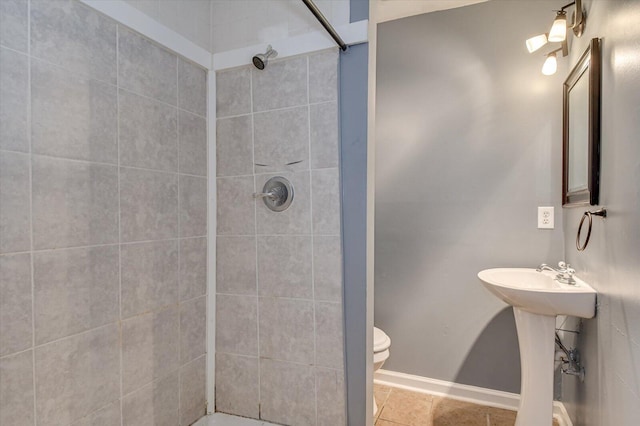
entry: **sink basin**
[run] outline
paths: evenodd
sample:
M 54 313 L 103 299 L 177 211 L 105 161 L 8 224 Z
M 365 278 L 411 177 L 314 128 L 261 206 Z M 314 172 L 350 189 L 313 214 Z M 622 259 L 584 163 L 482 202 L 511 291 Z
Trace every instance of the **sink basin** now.
M 567 315 L 588 318 L 594 317 L 596 312 L 596 291 L 583 281 L 575 277 L 576 285 L 561 283 L 555 279 L 556 273 L 549 271 L 539 272 L 535 269 L 521 268 L 495 268 L 481 271 L 478 276 L 486 288 L 503 301 L 513 306 L 521 358 L 521 385 L 520 402 L 515 426 L 551 426 L 553 407 L 553 381 L 555 344 L 554 335 L 556 315 Z
M 512 306 L 531 313 L 553 316 L 560 315 L 566 315 L 587 318 L 591 318 L 595 316 L 596 291 L 583 281 L 575 277 L 576 284 L 572 285 L 558 282 L 555 278 L 556 274 L 550 271 L 539 272 L 535 269 L 523 268 L 496 268 L 481 271 L 478 276 L 485 286 L 489 290 L 496 296 Z

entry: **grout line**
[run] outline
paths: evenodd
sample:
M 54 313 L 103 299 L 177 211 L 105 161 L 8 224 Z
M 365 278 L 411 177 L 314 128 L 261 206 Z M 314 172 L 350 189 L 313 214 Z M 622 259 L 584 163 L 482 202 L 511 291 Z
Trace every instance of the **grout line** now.
M 258 375 L 258 419 L 262 418 L 261 405 L 262 401 L 261 372 L 262 365 L 260 355 L 260 317 L 259 298 L 257 298 L 259 293 L 259 281 L 260 283 L 259 270 L 258 240 L 257 236 L 258 232 L 257 216 L 258 218 L 257 202 L 254 202 L 254 233 L 253 237 L 255 249 L 255 265 L 256 295 L 257 345 Z M 250 100 L 251 122 L 252 168 L 253 192 L 259 192 L 256 186 L 255 173 L 255 118 L 253 96 L 254 89 L 253 84 L 253 78 L 254 70 L 250 68 L 250 76 L 249 80 L 250 86 Z
M 257 237 L 311 237 L 312 234 L 261 234 L 257 234 Z M 250 237 L 255 235 L 253 234 L 222 234 L 217 237 L 228 238 L 233 238 Z M 340 234 L 313 234 L 314 237 L 340 237 Z
M 119 337 L 119 356 L 120 370 L 119 374 L 120 396 L 119 400 L 120 406 L 120 425 L 124 426 L 123 399 L 124 399 L 123 390 L 123 338 L 122 315 L 122 255 L 121 202 L 121 171 L 120 160 L 121 156 L 120 147 L 120 116 L 121 112 L 120 103 L 120 93 L 119 89 L 120 81 L 119 75 L 120 71 L 119 67 L 120 33 L 120 25 L 116 25 L 116 112 L 117 110 L 116 119 L 117 157 L 117 162 L 118 168 L 117 172 L 118 178 L 118 253 L 119 263 L 118 267 L 119 287 L 118 301 L 119 305 L 119 315 L 118 319 Z
M 175 105 L 143 94 L 123 87 L 117 87 L 120 91 L 128 93 L 153 102 L 163 105 L 182 112 L 185 112 L 201 119 L 206 120 L 206 116 L 203 116 L 197 113 L 179 107 L 177 100 Z
M 39 344 L 34 348 L 37 349 L 54 344 L 58 343 L 65 340 L 79 337 L 96 331 L 111 326 L 118 325 L 119 321 L 115 320 L 114 321 L 104 324 L 99 325 L 99 326 L 81 331 L 77 333 L 58 338 L 44 343 Z
M 271 357 L 261 357 L 258 355 L 250 355 L 238 353 L 229 352 L 225 351 L 219 351 L 219 353 L 236 357 L 240 357 L 254 359 L 259 359 L 279 362 L 282 363 L 294 364 L 294 365 L 306 367 L 314 367 L 308 363 L 303 362 L 277 358 Z M 321 369 L 339 373 L 343 373 L 343 370 L 337 369 L 332 367 L 320 366 Z
M 339 167 L 331 166 L 333 167 L 324 167 L 297 169 L 282 169 L 271 171 L 267 171 L 259 172 L 251 174 L 231 175 L 226 175 L 216 176 L 216 180 L 224 179 L 228 179 L 248 177 L 258 177 L 265 176 L 265 177 L 270 175 L 275 176 L 283 173 L 298 174 L 313 171 L 339 170 Z
M 276 299 L 292 301 L 314 302 L 326 304 L 338 305 L 342 306 L 342 302 L 340 301 L 325 299 L 314 299 L 313 296 L 311 298 L 293 297 L 281 296 L 275 295 L 263 295 L 255 294 L 239 293 L 217 292 L 216 295 L 220 296 L 241 297 L 269 299 Z
M 160 242 L 168 242 L 185 240 L 206 238 L 206 236 L 190 236 L 188 237 L 176 237 L 152 240 L 145 240 L 125 242 L 117 242 L 100 244 L 79 246 L 60 247 L 52 248 L 37 249 L 29 251 L 10 252 L 4 253 L 0 253 L 0 257 L 5 256 L 9 256 L 21 254 L 28 254 L 32 253 L 34 254 L 51 252 L 56 251 L 85 249 L 106 247 L 110 247 L 119 245 L 129 245 L 144 244 Z
M 312 289 L 311 296 L 312 300 L 313 322 L 313 332 L 314 362 L 313 366 L 314 386 L 313 392 L 316 423 L 318 425 L 318 396 L 317 392 L 318 382 L 316 371 L 317 363 L 317 317 L 315 297 L 314 253 L 313 214 L 313 172 L 311 171 L 312 159 L 311 132 L 311 108 L 309 104 L 310 100 L 310 76 L 309 55 L 306 56 L 307 98 L 307 135 L 309 171 L 309 212 L 311 240 L 311 279 Z
M 182 359 L 182 335 L 181 331 L 182 309 L 182 303 L 180 295 L 181 290 L 180 263 L 180 242 L 178 241 L 177 246 L 178 268 L 178 298 L 178 357 L 179 361 L 178 370 L 178 422 L 182 426 L 181 416 L 182 412 L 181 389 L 181 380 L 183 360 Z M 179 173 L 180 171 L 180 114 L 176 110 L 176 134 L 177 156 L 177 167 Z M 177 216 L 178 228 L 177 230 L 178 236 L 181 236 L 181 220 L 180 222 L 181 211 L 180 188 L 181 178 L 178 174 L 177 197 Z M 179 103 L 179 69 L 180 65 L 178 56 L 176 54 L 176 107 Z
M 77 159 L 45 154 L 38 154 L 34 153 L 34 157 L 38 157 L 59 160 L 94 165 L 98 165 L 112 167 L 120 167 L 124 169 L 127 169 L 143 171 L 160 173 L 174 175 L 179 175 L 202 179 L 206 179 L 207 175 L 197 175 L 185 173 L 181 173 L 177 171 L 172 171 L 157 169 L 125 165 L 119 164 L 119 160 L 115 163 L 110 163 L 81 159 Z M 23 152 L 17 151 L 1 150 L 4 151 L 26 154 Z
M 31 67 L 32 63 L 31 56 L 31 0 L 27 0 L 27 100 L 27 129 L 28 153 L 29 187 L 29 223 L 30 251 L 31 299 L 32 343 L 31 341 L 32 358 L 33 416 L 34 426 L 38 425 L 37 404 L 36 354 L 36 331 L 35 320 L 36 316 L 35 309 L 35 273 L 34 256 L 33 252 L 34 248 L 33 215 L 33 171 L 32 138 L 32 124 Z
M 0 43 L 0 49 L 5 49 L 5 50 L 25 56 L 30 56 L 29 52 L 21 51 Z M 29 43 L 30 38 L 28 37 L 27 43 L 28 43 L 27 49 L 29 50 L 30 48 L 30 41 Z M 30 27 L 29 29 L 30 24 L 28 21 L 28 34 L 30 30 Z

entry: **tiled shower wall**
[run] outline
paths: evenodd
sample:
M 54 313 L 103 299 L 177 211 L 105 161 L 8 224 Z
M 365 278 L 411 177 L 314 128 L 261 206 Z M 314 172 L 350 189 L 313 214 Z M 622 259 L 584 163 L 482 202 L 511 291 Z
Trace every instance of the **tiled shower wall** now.
M 217 73 L 217 227 L 216 378 L 216 410 L 288 425 L 339 425 L 345 423 L 343 349 L 343 330 L 338 143 L 338 52 L 333 50 L 269 63 L 264 72 L 249 66 Z M 287 177 L 294 186 L 294 201 L 288 210 L 278 213 L 268 210 L 261 200 L 254 200 L 252 193 L 261 191 L 267 179 L 277 175 Z
M 0 425 L 189 425 L 205 413 L 206 223 L 206 72 L 79 3 L 71 0 L 0 0 Z

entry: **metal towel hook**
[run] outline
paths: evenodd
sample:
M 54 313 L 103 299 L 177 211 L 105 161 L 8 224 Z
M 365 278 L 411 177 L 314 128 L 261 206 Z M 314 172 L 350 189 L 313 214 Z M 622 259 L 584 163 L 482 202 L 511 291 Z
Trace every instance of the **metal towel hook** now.
M 603 218 L 603 219 L 607 217 L 607 211 L 605 208 L 601 208 L 595 211 L 586 211 L 583 215 L 580 222 L 577 234 L 576 241 L 576 247 L 578 251 L 584 251 L 587 247 L 590 239 L 592 228 L 592 216 L 599 216 Z M 583 244 L 580 243 L 582 228 L 586 218 L 588 221 L 588 225 L 587 234 L 585 240 Z

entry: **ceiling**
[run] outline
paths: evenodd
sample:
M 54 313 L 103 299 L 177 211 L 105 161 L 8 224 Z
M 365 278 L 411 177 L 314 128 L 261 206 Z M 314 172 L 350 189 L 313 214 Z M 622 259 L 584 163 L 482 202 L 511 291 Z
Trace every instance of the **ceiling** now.
M 376 22 L 383 22 L 420 14 L 443 10 L 456 8 L 472 4 L 484 2 L 489 0 L 377 0 Z

